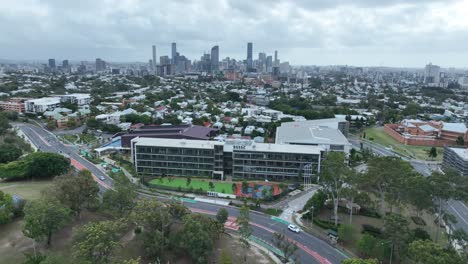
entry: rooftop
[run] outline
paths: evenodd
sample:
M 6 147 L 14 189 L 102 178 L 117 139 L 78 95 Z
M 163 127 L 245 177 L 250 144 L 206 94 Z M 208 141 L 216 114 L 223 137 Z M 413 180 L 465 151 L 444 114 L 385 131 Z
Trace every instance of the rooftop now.
M 448 148 L 454 152 L 461 158 L 465 161 L 468 161 L 468 147 L 467 149 L 459 148 Z
M 447 131 L 459 133 L 466 133 L 467 131 L 467 129 L 464 123 L 445 123 L 444 121 L 442 131 Z
M 131 142 L 135 142 L 135 146 L 152 146 L 171 147 L 184 148 L 207 149 L 213 149 L 215 145 L 224 145 L 224 143 L 217 141 L 195 140 L 176 139 L 154 138 L 142 138 L 138 137 L 131 140 Z
M 325 145 L 351 145 L 346 137 L 336 128 L 332 128 L 324 126 L 306 126 L 298 124 L 297 126 L 293 127 L 282 126 L 277 128 L 276 135 L 276 144 L 284 144 Z

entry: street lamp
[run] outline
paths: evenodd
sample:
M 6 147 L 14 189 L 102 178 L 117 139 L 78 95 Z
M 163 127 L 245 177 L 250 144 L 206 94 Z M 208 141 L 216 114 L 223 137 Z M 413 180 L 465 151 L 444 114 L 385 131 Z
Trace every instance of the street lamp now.
M 313 222 L 314 212 L 314 206 L 311 206 L 310 210 L 311 214 L 311 226 L 313 226 Z
M 391 248 L 390 257 L 389 264 L 392 264 L 393 250 L 393 242 L 391 241 L 385 241 L 387 242 L 382 242 L 381 245 L 385 245 L 386 244 L 391 243 Z

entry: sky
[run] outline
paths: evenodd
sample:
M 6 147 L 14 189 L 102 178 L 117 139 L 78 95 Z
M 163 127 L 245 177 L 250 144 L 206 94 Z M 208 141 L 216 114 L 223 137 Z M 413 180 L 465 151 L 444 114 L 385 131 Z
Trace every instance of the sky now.
M 220 45 L 220 58 L 228 57 L 245 60 L 247 42 L 253 42 L 255 59 L 260 51 L 271 55 L 277 49 L 280 61 L 288 61 L 294 65 L 345 65 L 368 66 L 421 67 L 430 62 L 445 67 L 468 67 L 468 0 L 159 0 L 0 0 L 0 59 L 29 60 L 45 60 L 49 58 L 76 60 L 93 60 L 98 57 L 108 61 L 122 62 L 147 61 L 151 58 L 151 45 L 157 45 L 157 56 L 170 55 L 170 44 L 175 41 L 179 52 L 193 60 L 198 59 L 214 45 Z

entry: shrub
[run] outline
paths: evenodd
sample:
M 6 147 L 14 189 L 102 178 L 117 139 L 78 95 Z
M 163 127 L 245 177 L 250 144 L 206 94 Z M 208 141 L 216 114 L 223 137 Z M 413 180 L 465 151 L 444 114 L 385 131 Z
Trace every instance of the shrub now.
M 338 231 L 338 235 L 340 239 L 346 242 L 348 242 L 352 240 L 353 239 L 354 229 L 352 225 L 347 224 L 343 224 L 339 226 Z
M 363 230 L 362 233 L 366 233 L 376 237 L 380 237 L 382 234 L 382 230 L 380 228 L 367 224 L 363 224 L 362 226 Z
M 420 228 L 417 228 L 413 230 L 413 236 L 415 240 L 431 240 L 430 236 L 427 231 L 424 230 Z
M 336 231 L 338 231 L 338 229 L 340 226 L 340 224 L 337 225 L 339 226 L 335 226 L 334 222 L 325 221 L 318 219 L 314 218 L 313 223 L 314 221 L 314 224 L 324 229 L 330 229 Z
M 425 221 L 420 217 L 415 216 L 411 216 L 412 221 L 417 225 L 424 226 L 426 225 Z
M 366 217 L 379 218 L 379 219 L 383 217 L 376 211 L 374 209 L 362 207 L 360 211 L 359 210 L 359 215 L 366 216 Z

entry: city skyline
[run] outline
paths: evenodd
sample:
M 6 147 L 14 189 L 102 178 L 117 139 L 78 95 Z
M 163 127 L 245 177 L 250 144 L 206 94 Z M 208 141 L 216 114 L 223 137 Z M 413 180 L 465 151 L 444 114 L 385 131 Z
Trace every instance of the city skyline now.
M 180 1 L 166 2 L 137 0 L 114 3 L 107 1 L 82 1 L 78 4 L 55 1 L 22 0 L 3 3 L 0 12 L 0 34 L 10 37 L 0 39 L 0 58 L 14 60 L 46 60 L 50 58 L 66 58 L 72 61 L 91 60 L 98 58 L 116 62 L 148 61 L 148 46 L 155 44 L 158 48 L 158 54 L 171 56 L 170 42 L 176 42 L 187 58 L 194 59 L 204 52 L 209 53 L 212 46 L 220 46 L 220 58 L 231 57 L 245 60 L 245 42 L 254 42 L 254 59 L 260 50 L 270 54 L 279 49 L 284 60 L 290 61 L 292 65 L 342 65 L 408 67 L 419 67 L 430 62 L 447 67 L 467 67 L 468 52 L 462 45 L 468 41 L 468 21 L 464 16 L 464 10 L 468 10 L 468 0 L 400 1 L 315 1 L 311 3 L 304 1 L 283 0 L 272 3 L 268 1 L 257 1 L 253 3 L 245 1 Z

